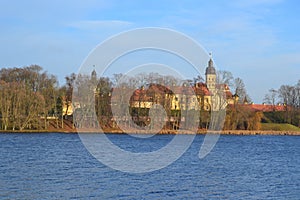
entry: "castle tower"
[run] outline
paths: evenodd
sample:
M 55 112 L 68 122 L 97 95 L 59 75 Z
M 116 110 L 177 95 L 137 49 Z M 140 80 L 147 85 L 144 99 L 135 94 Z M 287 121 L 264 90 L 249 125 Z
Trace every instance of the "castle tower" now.
M 92 72 L 91 73 L 91 80 L 94 87 L 94 89 L 93 89 L 95 94 L 96 94 L 97 88 L 97 74 L 95 68 L 95 66 L 93 66 L 94 68 Z
M 214 94 L 216 87 L 216 71 L 213 65 L 213 61 L 211 56 L 211 52 L 210 55 L 210 59 L 208 63 L 208 67 L 207 65 L 205 76 L 206 76 L 206 83 L 207 87 L 212 94 Z
M 97 80 L 97 74 L 95 69 L 93 69 L 92 73 L 91 74 L 91 79 L 93 80 Z M 93 66 L 94 68 L 95 68 L 95 66 Z

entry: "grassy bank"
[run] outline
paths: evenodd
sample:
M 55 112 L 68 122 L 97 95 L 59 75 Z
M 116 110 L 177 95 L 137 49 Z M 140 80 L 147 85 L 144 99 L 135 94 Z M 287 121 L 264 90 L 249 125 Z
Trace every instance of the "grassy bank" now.
M 300 136 L 300 132 L 299 128 L 295 127 L 298 129 L 292 128 L 289 129 L 291 130 L 267 130 L 269 129 L 263 130 L 227 130 L 219 131 L 199 130 L 196 134 L 204 135 L 209 133 L 210 134 L 232 135 L 295 135 Z M 76 134 L 78 133 L 76 129 L 70 130 L 66 130 L 59 129 L 55 130 L 28 130 L 18 131 L 20 130 L 12 131 L 0 131 L 0 133 L 18 133 L 22 134 L 31 133 L 41 134 L 46 133 L 57 133 Z M 169 134 L 195 134 L 195 132 L 193 132 L 186 130 L 177 131 L 173 130 L 162 130 L 158 133 L 142 132 L 137 132 L 133 130 L 129 133 L 138 134 L 164 134 L 162 135 Z M 124 134 L 124 132 L 120 130 L 110 129 L 112 130 L 105 130 L 104 132 L 110 134 Z M 88 129 L 90 130 L 86 130 L 79 132 L 82 133 L 98 133 L 102 132 L 104 131 L 102 131 L 98 129 Z M 277 125 L 271 128 L 276 129 Z
M 264 131 L 291 131 L 300 132 L 300 128 L 292 125 L 291 124 L 281 123 L 283 124 L 279 123 L 262 123 L 261 130 Z
M 208 133 L 230 135 L 300 135 L 300 128 L 297 127 L 290 124 L 268 123 L 262 123 L 261 126 L 261 130 L 235 130 L 213 131 L 208 131 L 204 129 L 198 130 L 197 134 L 206 134 Z M 77 130 L 72 128 L 71 126 L 66 126 L 62 129 L 63 128 L 54 128 L 53 125 L 50 129 L 50 127 L 46 130 L 21 130 L 23 131 L 17 130 L 14 131 L 10 130 L 4 131 L 0 131 L 2 133 L 77 133 Z M 161 130 L 158 134 L 193 134 L 195 133 L 187 130 L 175 131 L 177 130 L 169 130 L 163 129 L 165 130 Z M 103 131 L 106 133 L 111 133 L 113 134 L 118 133 L 122 135 L 123 131 L 119 129 L 108 128 Z M 102 130 L 100 129 L 87 129 L 83 132 L 89 133 L 96 132 L 102 132 Z M 131 133 L 142 134 L 150 134 L 150 132 L 135 132 L 137 131 L 133 129 L 132 128 Z M 155 134 L 157 133 L 153 133 L 151 134 Z

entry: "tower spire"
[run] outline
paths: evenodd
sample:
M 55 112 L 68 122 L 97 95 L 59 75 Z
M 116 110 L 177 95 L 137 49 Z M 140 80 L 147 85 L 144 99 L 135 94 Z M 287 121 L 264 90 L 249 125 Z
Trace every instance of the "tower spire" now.
M 206 78 L 206 83 L 208 90 L 214 94 L 216 87 L 215 89 L 216 85 L 216 70 L 213 65 L 214 65 L 212 58 L 212 54 L 210 51 L 209 55 L 210 59 L 209 57 L 208 65 L 205 72 Z
M 209 54 L 210 60 L 209 58 L 208 66 L 209 68 L 213 68 L 213 63 L 212 56 L 212 52 L 210 52 Z
M 95 65 L 93 65 L 93 70 L 91 74 L 91 78 L 95 80 L 97 79 L 97 74 L 95 69 Z

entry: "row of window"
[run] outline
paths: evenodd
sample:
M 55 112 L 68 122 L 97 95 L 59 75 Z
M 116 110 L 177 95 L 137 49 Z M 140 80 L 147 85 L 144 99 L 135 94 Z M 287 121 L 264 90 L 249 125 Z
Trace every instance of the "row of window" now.
M 186 101 L 186 97 L 184 96 L 182 97 L 181 98 L 181 102 L 185 102 Z M 193 103 L 197 101 L 197 99 L 198 98 L 194 97 L 191 99 Z M 206 98 L 203 100 L 207 103 L 209 103 L 209 99 L 207 98 Z M 175 101 L 179 102 L 177 101 L 179 101 L 178 97 L 175 97 Z M 201 101 L 201 97 L 199 100 Z

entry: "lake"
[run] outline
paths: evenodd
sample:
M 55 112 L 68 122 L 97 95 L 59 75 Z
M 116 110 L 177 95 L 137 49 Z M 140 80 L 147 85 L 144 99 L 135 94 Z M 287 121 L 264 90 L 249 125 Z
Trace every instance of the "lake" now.
M 0 134 L 0 199 L 300 199 L 300 136 L 240 136 L 222 135 L 213 150 L 203 159 L 199 159 L 198 154 L 204 136 L 197 135 L 189 149 L 174 163 L 160 170 L 147 173 L 137 174 L 126 173 L 114 170 L 102 164 L 89 153 L 85 148 L 77 134 L 41 133 L 37 134 Z M 143 140 L 120 134 L 112 134 L 108 136 L 114 143 L 137 152 L 148 151 L 149 147 L 160 148 L 170 141 L 174 135 L 158 135 Z

